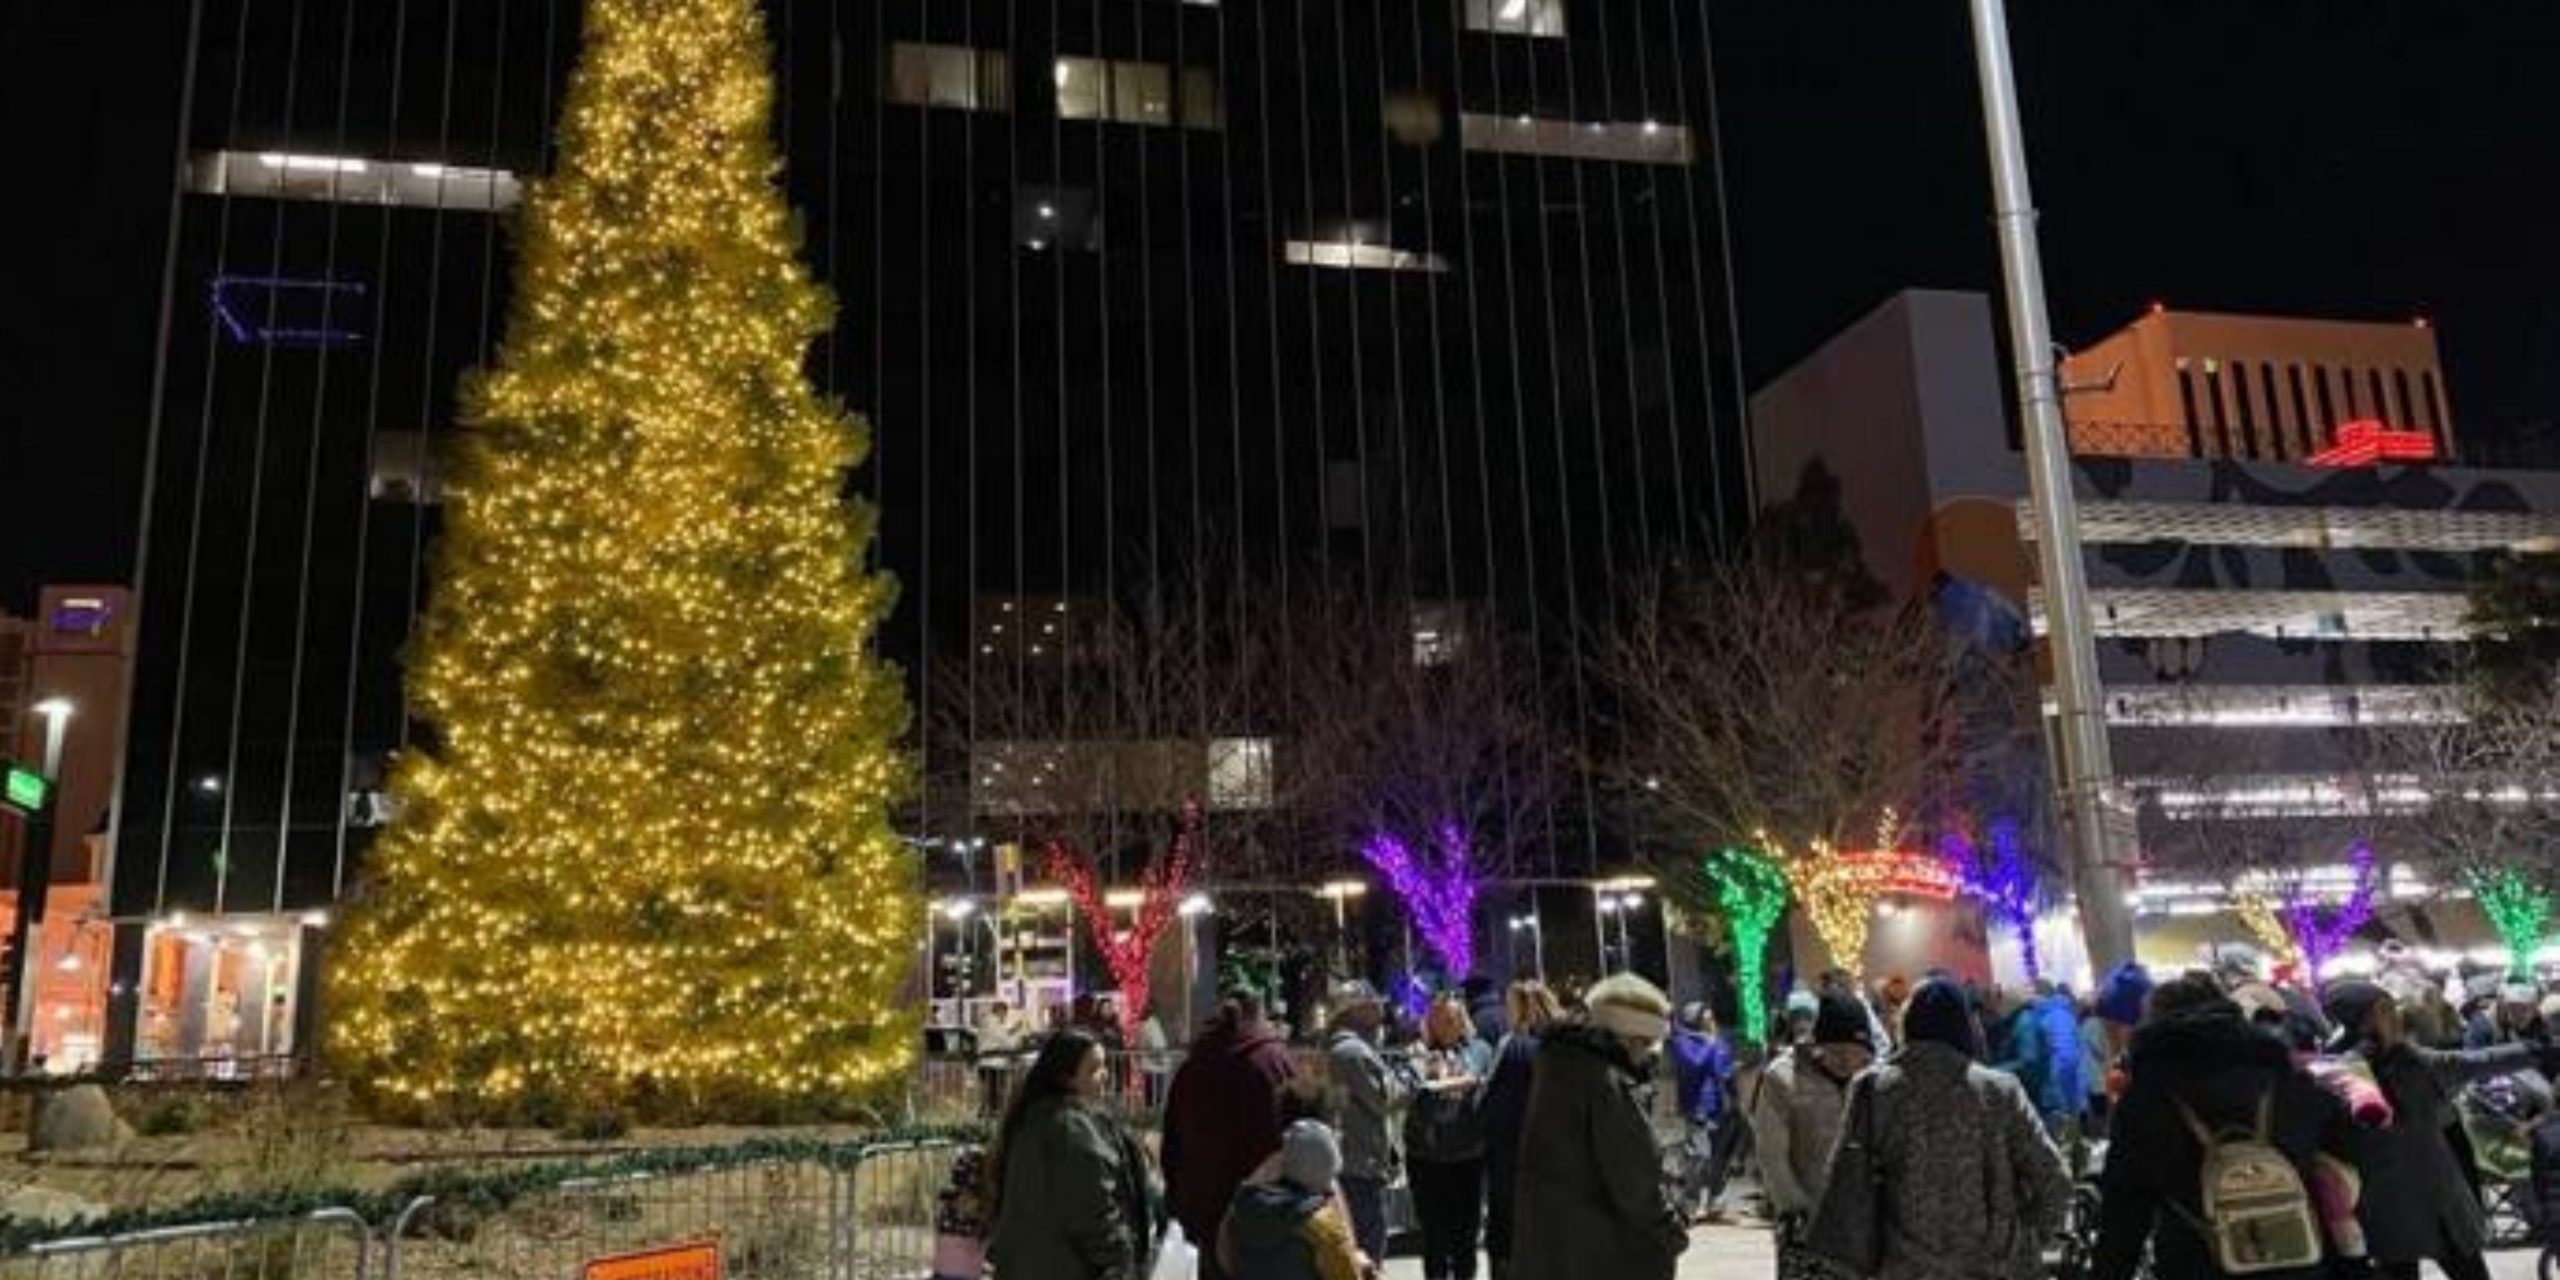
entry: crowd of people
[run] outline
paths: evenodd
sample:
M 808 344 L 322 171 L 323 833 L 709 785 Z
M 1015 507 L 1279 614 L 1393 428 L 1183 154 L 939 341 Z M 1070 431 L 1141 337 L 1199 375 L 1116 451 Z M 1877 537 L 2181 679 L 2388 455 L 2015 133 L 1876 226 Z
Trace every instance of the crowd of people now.
M 2064 1149 L 2103 1152 L 2075 1227 L 2093 1236 L 2086 1263 L 2094 1278 L 2412 1276 L 2430 1262 L 2454 1280 L 2486 1276 L 2483 1197 L 2458 1098 L 2484 1080 L 2546 1112 L 2559 1062 L 2539 992 L 2513 984 L 2457 1005 L 2440 985 L 2405 972 L 2333 981 L 2316 993 L 2235 973 L 2189 972 L 2160 983 L 2128 964 L 2083 999 L 2047 984 L 2012 1000 L 1939 972 L 1865 991 L 1836 973 L 1790 995 L 1761 1055 L 1727 1039 L 1704 1007 L 1678 1009 L 1641 977 L 1612 976 L 1565 1002 L 1537 981 L 1440 995 L 1410 1035 L 1389 1043 L 1390 1008 L 1366 983 L 1336 988 L 1319 1070 L 1308 1070 L 1250 993 L 1229 996 L 1165 1087 L 1158 1153 L 1098 1104 L 1113 1085 L 1104 1039 L 1070 1025 L 1048 1035 L 1008 1101 L 983 1164 L 967 1171 L 982 1256 L 1002 1280 L 1151 1280 L 1170 1241 L 1201 1280 L 1357 1280 L 1376 1276 L 1403 1189 L 1425 1280 L 1475 1280 L 1481 1257 L 1496 1280 L 1668 1279 L 1697 1222 L 1718 1216 L 1736 1153 L 1752 1148 L 1781 1277 L 1995 1280 L 2045 1275 L 2084 1170 Z

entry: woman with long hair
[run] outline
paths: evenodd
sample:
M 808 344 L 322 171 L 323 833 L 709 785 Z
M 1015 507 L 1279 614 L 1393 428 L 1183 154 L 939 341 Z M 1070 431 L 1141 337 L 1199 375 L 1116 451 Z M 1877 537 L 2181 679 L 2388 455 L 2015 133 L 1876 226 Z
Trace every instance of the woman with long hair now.
M 1480 1085 L 1491 1070 L 1491 1051 L 1476 1035 L 1470 1015 L 1458 996 L 1443 993 L 1428 1008 L 1415 1057 L 1420 1084 L 1405 1119 L 1406 1170 L 1423 1238 L 1424 1280 L 1474 1280 L 1482 1212 L 1485 1143 L 1479 1108 Z
M 1099 1105 L 1109 1086 L 1108 1060 L 1099 1039 L 1072 1028 L 1053 1035 L 1041 1049 L 1002 1117 L 988 1160 L 992 1230 L 987 1258 L 1007 1280 L 1144 1280 L 1155 1239 L 1144 1150 Z
M 1485 1250 L 1494 1280 L 1507 1280 L 1510 1269 L 1515 1180 L 1522 1125 L 1540 1036 L 1563 1015 L 1555 994 L 1541 981 L 1513 981 L 1505 995 L 1505 1030 L 1479 1105 L 1486 1145 L 1483 1163 L 1486 1195 Z

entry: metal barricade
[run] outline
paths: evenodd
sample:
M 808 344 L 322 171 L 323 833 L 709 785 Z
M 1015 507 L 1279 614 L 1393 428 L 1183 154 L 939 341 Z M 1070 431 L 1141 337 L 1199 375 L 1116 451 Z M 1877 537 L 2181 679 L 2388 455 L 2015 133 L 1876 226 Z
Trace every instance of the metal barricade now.
M 0 1280 L 368 1280 L 375 1236 L 359 1214 L 346 1208 L 325 1208 L 298 1218 L 204 1222 L 117 1234 L 66 1238 L 39 1243 L 0 1260 Z
M 827 1280 L 924 1280 L 932 1275 L 939 1197 L 952 1176 L 953 1166 L 967 1148 L 952 1142 L 893 1143 L 865 1149 L 841 1174 L 839 1201 L 833 1215 L 839 1245 Z

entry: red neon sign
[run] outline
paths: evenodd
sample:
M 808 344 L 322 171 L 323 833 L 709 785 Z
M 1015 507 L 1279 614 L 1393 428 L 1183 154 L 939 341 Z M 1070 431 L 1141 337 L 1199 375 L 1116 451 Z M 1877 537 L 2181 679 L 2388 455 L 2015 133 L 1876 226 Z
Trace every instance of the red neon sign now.
M 1956 869 L 1944 859 L 1921 853 L 1893 851 L 1843 851 L 1834 856 L 1851 878 L 1869 892 L 1942 900 L 1954 899 L 1961 887 Z
M 2356 468 L 2373 466 L 2381 462 L 2422 462 L 2435 460 L 2438 456 L 2434 438 L 2426 431 L 2393 429 L 2377 419 L 2361 419 L 2342 424 L 2336 428 L 2333 444 L 2328 448 L 2312 454 L 2303 460 L 2307 465 L 2336 468 Z

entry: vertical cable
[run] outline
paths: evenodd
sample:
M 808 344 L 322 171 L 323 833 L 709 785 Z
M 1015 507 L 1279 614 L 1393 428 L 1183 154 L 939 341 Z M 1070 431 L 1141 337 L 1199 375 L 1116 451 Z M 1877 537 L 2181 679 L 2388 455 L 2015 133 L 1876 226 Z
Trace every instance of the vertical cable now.
M 395 213 L 387 208 L 382 212 L 376 253 L 373 331 L 377 345 L 369 364 L 363 429 L 367 443 L 367 492 L 358 509 L 354 551 L 353 600 L 347 633 L 345 703 L 339 732 L 343 750 L 338 791 L 341 798 L 352 795 L 356 754 L 355 741 L 373 512 L 370 478 L 372 450 L 379 442 L 382 379 L 388 353 L 380 344 L 387 333 L 391 246 Z M 387 143 L 397 141 L 404 80 L 408 0 L 394 0 L 388 87 L 389 116 L 384 137 Z M 336 824 L 331 891 L 333 899 L 344 892 L 349 839 L 347 815 L 342 811 Z M 433 468 L 421 439 L 416 461 L 418 472 L 412 500 L 423 505 L 430 502 L 435 491 Z M 349 24 L 355 23 L 354 7 L 364 0 L 349 0 Z
M 1698 351 L 1700 381 L 1706 418 L 1707 470 L 1716 541 L 1720 542 L 1733 530 L 1725 505 L 1720 422 L 1715 408 L 1716 380 L 1711 350 L 1706 281 L 1701 259 L 1708 247 L 1702 242 L 1701 207 L 1695 153 L 1697 132 L 1694 126 L 1703 114 L 1694 109 L 1684 43 L 1687 34 L 1674 10 L 1668 44 L 1673 53 L 1675 78 L 1679 86 L 1685 124 L 1690 128 L 1691 158 L 1686 168 L 1689 260 Z M 1721 148 L 1712 138 L 1709 146 Z M 1703 0 L 1698 7 L 1703 17 Z
M 1318 522 L 1317 561 L 1319 577 L 1330 587 L 1334 510 L 1329 423 L 1325 410 L 1324 348 L 1321 309 L 1322 286 L 1313 265 L 1292 274 L 1291 280 L 1303 284 L 1307 304 L 1309 385 L 1312 396 L 1311 424 L 1316 461 Z M 1298 131 L 1297 138 L 1304 235 L 1312 246 L 1317 236 L 1315 192 L 1317 166 L 1307 84 L 1303 76 L 1297 82 Z M 1315 0 L 1299 0 L 1293 5 L 1296 66 L 1309 67 L 1306 33 L 1307 10 Z
M 1659 164 L 1649 165 L 1645 176 L 1653 266 L 1650 282 L 1655 304 L 1657 329 L 1660 340 L 1665 422 L 1677 526 L 1676 547 L 1685 548 L 1695 532 L 1691 520 L 1681 443 L 1682 423 L 1676 373 L 1671 356 L 1670 283 L 1664 255 L 1662 223 L 1666 215 Z M 1643 5 L 1634 9 L 1636 34 L 1634 64 L 1638 79 L 1638 95 L 1650 121 L 1654 101 L 1649 76 Z M 1692 137 L 1684 118 L 1674 126 L 1682 128 L 1684 138 Z
M 229 721 L 224 752 L 220 839 L 216 848 L 213 913 L 225 913 L 232 858 L 232 838 L 239 797 L 240 750 L 251 634 L 257 613 L 258 551 L 263 526 L 264 481 L 275 347 L 272 337 L 261 341 L 258 388 L 250 452 L 246 527 L 242 540 L 241 563 L 243 574 L 237 625 L 234 629 Z M 289 13 L 281 127 L 290 132 L 299 82 L 303 0 L 293 0 Z M 282 276 L 286 209 L 280 201 L 274 217 L 267 274 L 271 280 Z M 274 330 L 278 291 L 271 284 L 266 309 L 269 330 Z M 333 171 L 329 180 L 334 188 L 341 176 Z
M 1363 601 L 1375 599 L 1373 552 L 1375 536 L 1371 523 L 1374 511 L 1369 492 L 1375 479 L 1370 462 L 1367 431 L 1369 415 L 1365 377 L 1366 354 L 1361 340 L 1362 270 L 1354 263 L 1341 271 L 1349 316 L 1349 361 L 1353 380 L 1350 420 L 1354 437 L 1354 461 L 1358 469 L 1356 530 L 1360 546 Z M 1350 85 L 1352 61 L 1349 28 L 1342 0 L 1336 0 L 1334 24 L 1342 202 L 1341 214 L 1348 235 L 1357 224 L 1359 212 L 1353 186 Z M 1312 292 L 1320 288 L 1322 271 L 1311 268 L 1306 274 Z M 1311 166 L 1308 183 L 1312 189 L 1314 178 Z M 1391 212 L 1385 221 L 1392 226 Z
M 1116 521 L 1116 474 L 1118 459 L 1114 448 L 1116 408 L 1113 397 L 1111 280 L 1108 224 L 1106 213 L 1109 167 L 1106 144 L 1118 122 L 1118 81 L 1123 67 L 1143 72 L 1143 61 L 1125 62 L 1109 57 L 1102 27 L 1102 4 L 1091 6 L 1091 53 L 1103 70 L 1103 107 L 1092 127 L 1093 159 L 1090 238 L 1094 254 L 1101 396 L 1099 429 L 1103 519 L 1101 608 L 1117 610 L 1115 562 L 1119 551 Z M 1123 663 L 1106 663 L 1104 678 L 1110 709 L 1098 731 L 1107 742 L 1123 731 L 1114 721 L 1126 713 Z M 1120 848 L 1117 805 L 1106 804 L 1105 827 L 1113 874 L 1118 876 Z M 1063 625 L 1058 632 L 1057 657 L 1062 680 L 1072 678 Z M 1069 603 L 1068 575 L 1062 574 L 1060 603 Z M 1062 433 L 1061 478 L 1070 474 Z M 1064 339 L 1065 293 L 1059 295 L 1062 344 Z M 1061 196 L 1064 192 L 1064 154 L 1058 160 Z M 1061 511 L 1062 526 L 1069 517 L 1071 504 Z M 1064 423 L 1066 398 L 1061 395 L 1061 419 Z M 1147 127 L 1142 121 L 1128 122 L 1141 131 Z M 1143 108 L 1142 92 L 1132 95 Z M 1115 779 L 1106 771 L 1106 788 Z
M 934 94 L 927 92 L 928 103 L 915 109 L 920 168 L 915 185 L 918 241 L 914 247 L 919 315 L 917 326 L 920 399 L 915 425 L 919 544 L 917 622 L 918 697 L 923 706 L 932 707 L 932 639 L 930 627 L 932 584 L 932 466 L 934 431 L 934 333 L 931 253 L 933 248 L 932 147 L 936 107 L 929 103 Z M 930 785 L 919 789 L 920 839 L 932 840 Z M 933 735 L 930 715 L 918 719 L 919 759 L 930 762 Z M 979 76 L 975 45 L 965 45 L 971 102 L 975 101 Z M 887 434 L 882 423 L 872 425 L 875 440 Z M 875 540 L 886 530 L 884 522 L 875 525 Z M 927 989 L 930 993 L 934 979 L 928 974 Z
M 171 165 L 148 419 L 145 432 L 133 580 L 137 584 L 127 628 L 138 639 L 148 594 L 162 433 L 167 417 L 170 346 L 175 330 L 178 265 L 185 231 L 185 202 L 202 35 L 204 0 L 190 0 L 182 59 L 181 82 Z M 122 906 L 114 892 L 124 827 L 126 768 L 118 767 L 111 775 L 106 864 L 102 878 L 109 888 L 111 912 Z M 154 912 L 160 910 L 164 896 L 168 834 L 174 826 L 174 791 L 178 770 L 173 738 L 163 802 L 159 889 L 155 891 Z M 127 696 L 118 711 L 116 755 L 120 762 L 128 759 L 137 697 Z M 179 660 L 182 673 L 185 659 L 184 632 L 189 610 L 182 608 Z M 216 198 L 227 206 L 228 194 Z M 200 502 L 201 481 L 195 491 Z M 190 567 L 193 537 L 190 533 Z
M 1721 125 L 1720 94 L 1711 19 L 1705 0 L 1699 0 L 1698 9 L 1710 156 L 1717 207 L 1717 230 L 1723 277 L 1721 282 L 1737 417 L 1737 441 L 1747 511 L 1756 500 L 1755 444 L 1749 427 L 1749 399 L 1744 387 L 1745 374 L 1738 297 L 1738 274 L 1731 230 L 1731 210 Z M 1716 415 L 1711 385 L 1708 404 L 1712 431 Z
M 1029 556 L 1027 538 L 1028 511 L 1024 466 L 1028 440 L 1023 406 L 1027 390 L 1027 374 L 1024 358 L 1025 341 L 1021 297 L 1022 254 L 1018 245 L 1008 249 L 1013 376 L 1011 401 L 1013 446 L 1011 461 L 1012 496 L 1010 521 L 1013 531 L 1012 593 L 1013 615 L 1017 624 L 1026 616 L 1027 600 L 1022 587 L 1027 580 Z M 1029 103 L 1018 104 L 1008 122 L 1008 158 L 1009 210 L 1021 208 L 1022 111 Z M 1015 663 L 1010 694 L 1017 704 L 1025 693 L 1027 677 L 1026 643 L 1008 645 Z M 1020 57 L 1020 0 L 1006 0 L 1008 58 Z M 1039 83 L 1049 85 L 1054 112 L 1054 71 Z M 978 784 L 978 763 L 973 759 L 970 765 L 973 790 Z M 1023 825 L 1017 817 L 1016 836 L 1020 838 Z
M 293 820 L 309 618 L 312 556 L 319 491 L 319 465 L 323 449 L 331 358 L 330 347 L 321 347 L 310 415 L 310 439 L 303 483 L 303 508 L 296 579 L 298 585 L 292 630 L 294 641 L 283 742 L 285 753 L 271 911 L 280 915 L 284 909 L 286 874 Z M 343 28 L 338 59 L 338 89 L 331 153 L 345 155 L 347 148 L 347 121 L 354 43 L 353 14 L 342 15 Z M 331 199 L 325 218 L 324 280 L 334 282 L 337 274 L 341 200 Z M 335 290 L 324 289 L 320 330 L 331 332 Z M 336 807 L 340 824 L 344 821 L 343 797 Z M 378 343 L 378 330 L 364 339 Z
M 1390 416 L 1397 458 L 1399 589 L 1403 594 L 1409 619 L 1417 592 L 1413 561 L 1412 472 L 1409 426 L 1406 419 L 1405 336 L 1402 314 L 1402 270 L 1394 266 L 1399 249 L 1395 232 L 1401 204 L 1397 197 L 1389 139 L 1382 130 L 1375 138 L 1389 262 L 1385 277 L 1389 316 L 1387 328 L 1392 410 Z M 1372 96 L 1382 126 L 1385 108 L 1387 46 L 1382 12 L 1374 6 L 1371 11 L 1372 63 Z M 1345 163 L 1348 174 L 1348 61 L 1346 57 Z M 1420 274 L 1427 283 L 1430 279 L 1430 256 L 1425 251 Z
M 1643 424 L 1638 388 L 1636 349 L 1633 330 L 1627 255 L 1628 209 L 1622 177 L 1626 162 L 1613 160 L 1607 167 L 1617 303 L 1617 349 L 1626 374 L 1626 426 L 1637 515 L 1634 552 L 1640 559 L 1650 554 L 1652 535 Z M 1601 73 L 1601 99 L 1610 130 L 1621 129 L 1624 118 L 1618 109 L 1608 20 L 1595 13 Z M 1604 343 L 1598 327 L 1590 277 L 1589 218 L 1584 219 L 1583 259 L 1586 324 L 1592 357 L 1593 403 L 1598 404 L 1599 367 Z M 1604 447 L 1598 460 L 1605 478 L 1610 451 Z M 1617 577 L 1614 559 L 1608 563 L 1613 584 Z M 1651 121 L 1640 103 L 1638 119 Z M 1601 491 L 1606 509 L 1608 489 L 1605 482 Z
M 1448 434 L 1442 318 L 1444 289 L 1437 270 L 1428 272 L 1428 343 L 1433 422 L 1438 462 L 1442 580 L 1439 591 L 1453 605 L 1461 594 L 1456 561 L 1454 502 L 1449 476 L 1455 461 Z M 1432 147 L 1416 147 L 1423 226 L 1423 251 L 1426 267 L 1441 260 L 1433 194 Z M 1417 91 L 1427 82 L 1420 5 L 1409 6 L 1413 81 Z M 1379 63 L 1381 104 L 1385 103 L 1385 39 L 1381 34 Z M 1472 273 L 1475 264 L 1471 260 L 1458 263 L 1459 269 Z M 1463 172 L 1464 152 L 1460 147 L 1460 167 Z
M 1280 256 L 1266 240 L 1259 255 L 1265 264 L 1267 341 L 1269 351 L 1271 382 L 1266 408 L 1270 418 L 1276 542 L 1274 556 L 1282 652 L 1289 652 L 1293 612 L 1290 599 L 1290 555 L 1287 466 L 1283 424 L 1287 416 L 1284 400 L 1283 356 L 1279 314 Z M 1255 4 L 1256 58 L 1261 130 L 1262 207 L 1272 234 L 1285 236 L 1272 165 L 1274 147 L 1270 89 L 1270 40 L 1267 4 Z
M 442 179 L 430 215 L 428 298 L 421 363 L 425 374 L 420 383 L 417 415 L 421 457 L 435 457 L 434 390 L 437 381 L 436 362 L 441 314 L 446 212 Z M 458 0 L 446 0 L 446 16 L 441 53 L 442 74 L 439 93 L 436 156 L 449 155 Z M 414 508 L 411 521 L 408 566 L 409 591 L 405 619 L 410 627 L 421 626 L 421 587 L 426 575 L 426 525 L 428 504 L 421 502 Z M 404 751 L 410 744 L 413 720 L 404 714 L 400 724 L 398 746 Z
M 1538 549 L 1526 420 L 1526 394 L 1520 377 L 1524 357 L 1520 336 L 1521 284 L 1514 246 L 1512 174 L 1515 165 L 1510 153 L 1496 150 L 1494 163 L 1499 181 L 1498 207 L 1506 290 L 1505 317 L 1508 335 L 1511 399 L 1522 543 L 1522 564 L 1526 574 L 1524 613 L 1530 629 L 1532 679 L 1542 699 L 1548 690 L 1542 619 L 1544 606 L 1538 583 Z M 1541 785 L 1541 796 L 1550 876 L 1556 873 L 1556 819 L 1552 785 Z M 1492 96 L 1498 110 L 1502 100 L 1499 49 L 1488 56 Z M 1551 784 L 1555 765 L 1549 753 L 1541 751 L 1540 769 L 1545 781 Z M 1530 94 L 1534 119 L 1534 46 Z M 1532 153 L 1527 163 L 1540 166 L 1544 159 Z M 1538 192 L 1540 217 L 1544 217 L 1543 191 Z M 1567 577 L 1571 575 L 1571 558 L 1568 552 Z
M 978 175 L 976 138 L 980 128 L 979 111 L 996 105 L 983 102 L 986 58 L 977 48 L 976 0 L 963 0 L 962 17 L 970 65 L 972 111 L 964 118 L 963 169 L 966 179 L 963 222 L 965 387 L 963 425 L 966 536 L 961 652 L 964 717 L 961 757 L 967 779 L 956 833 L 963 839 L 975 836 L 977 810 L 974 800 L 978 639 L 976 595 L 981 569 L 979 538 L 979 346 L 977 264 L 980 248 L 977 208 Z M 931 795 L 933 771 L 930 750 L 921 750 L 925 795 Z M 940 710 L 936 703 L 925 698 L 919 725 L 929 727 Z M 1011 50 L 1004 54 L 1006 102 L 1010 102 Z M 1007 252 L 1011 253 L 1013 211 L 1009 209 L 1005 225 Z M 995 962 L 1001 972 L 1001 938 Z M 926 581 L 922 589 L 929 595 L 935 584 Z M 972 859 L 964 859 L 964 867 L 975 867 Z M 920 727 L 920 737 L 930 730 Z

